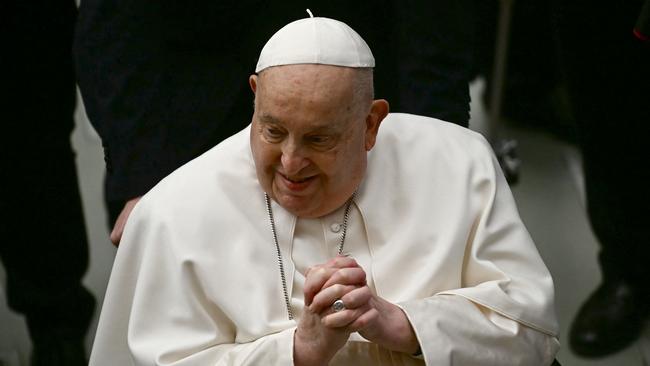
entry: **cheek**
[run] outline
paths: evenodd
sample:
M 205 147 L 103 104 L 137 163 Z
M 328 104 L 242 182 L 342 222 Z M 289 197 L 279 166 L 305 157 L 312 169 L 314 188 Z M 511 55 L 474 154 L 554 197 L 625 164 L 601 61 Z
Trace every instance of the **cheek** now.
M 266 144 L 258 140 L 254 140 L 260 138 L 259 136 L 255 136 L 251 141 L 251 149 L 254 161 L 258 174 L 264 172 L 268 170 L 271 163 L 272 157 L 272 152 Z
M 280 155 L 277 149 L 267 144 L 262 144 L 264 145 L 258 146 L 256 161 L 258 169 L 262 169 L 266 174 L 270 174 L 274 170 L 280 159 Z
M 322 158 L 317 164 L 320 170 L 324 172 L 329 184 L 336 186 L 345 185 L 351 178 L 356 170 L 358 165 L 357 152 L 349 149 L 344 149 Z
M 367 153 L 363 145 L 358 144 L 348 151 L 348 158 L 344 164 L 344 173 L 347 179 L 356 182 L 362 178 L 365 172 L 366 165 L 367 161 Z

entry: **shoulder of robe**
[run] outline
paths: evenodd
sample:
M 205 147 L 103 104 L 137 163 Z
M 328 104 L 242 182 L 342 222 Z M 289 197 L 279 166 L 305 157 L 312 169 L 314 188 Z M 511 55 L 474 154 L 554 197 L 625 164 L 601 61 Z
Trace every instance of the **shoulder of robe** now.
M 227 215 L 229 206 L 241 207 L 241 197 L 255 193 L 262 193 L 258 184 L 249 144 L 249 126 L 243 130 L 220 143 L 211 149 L 180 167 L 162 180 L 143 197 L 131 214 L 135 216 L 134 221 L 144 221 L 162 224 L 173 223 L 174 227 L 182 227 L 182 223 L 190 223 L 212 218 Z
M 492 175 L 494 171 L 494 154 L 490 145 L 481 134 L 456 124 L 428 117 L 402 113 L 390 113 L 382 123 L 378 135 L 376 147 L 371 153 L 377 155 L 382 161 L 389 156 L 416 159 L 422 163 L 431 165 L 430 171 L 434 173 L 441 170 L 434 168 L 454 168 L 449 171 L 463 171 L 473 174 L 482 172 Z

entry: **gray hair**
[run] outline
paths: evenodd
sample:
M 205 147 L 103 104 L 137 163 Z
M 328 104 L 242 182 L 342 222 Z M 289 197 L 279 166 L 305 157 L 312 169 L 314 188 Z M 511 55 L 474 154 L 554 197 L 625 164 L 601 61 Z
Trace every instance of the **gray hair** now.
M 367 114 L 371 104 L 374 99 L 374 91 L 373 68 L 358 68 L 355 73 L 356 75 L 356 79 L 354 83 L 353 97 L 354 99 L 353 104 L 359 113 Z

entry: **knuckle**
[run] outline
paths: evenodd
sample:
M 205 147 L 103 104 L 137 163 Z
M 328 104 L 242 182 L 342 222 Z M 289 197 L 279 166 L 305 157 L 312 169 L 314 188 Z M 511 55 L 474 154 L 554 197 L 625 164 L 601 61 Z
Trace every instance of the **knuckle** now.
M 321 266 L 312 266 L 308 268 L 305 274 L 305 278 L 308 279 L 312 279 L 319 276 L 323 271 Z
M 341 281 L 345 281 L 348 280 L 349 275 L 347 270 L 345 269 L 341 269 L 336 272 L 336 274 L 337 278 Z
M 356 281 L 360 274 L 359 269 L 357 268 L 349 268 L 346 272 L 345 270 L 346 278 L 347 280 L 352 281 Z
M 358 267 L 360 268 L 355 268 L 355 275 L 359 276 L 360 278 L 364 278 L 366 277 L 366 273 L 365 272 L 362 268 Z
M 330 317 L 326 316 L 326 317 L 321 318 L 321 324 L 326 327 L 330 327 L 332 325 L 332 321 L 331 321 Z
M 336 284 L 332 286 L 333 290 L 337 296 L 337 297 L 341 297 L 342 295 L 346 293 L 346 286 L 342 284 Z
M 342 299 L 346 305 L 347 306 L 352 307 L 356 307 L 357 303 L 357 299 L 354 293 L 355 292 L 349 292 L 342 297 Z
M 305 273 L 305 277 L 308 277 L 314 268 L 315 267 L 311 266 L 309 267 L 308 267 Z
M 344 280 L 348 282 L 350 282 L 354 281 L 357 276 L 357 268 L 346 268 L 342 270 L 341 271 L 341 276 L 342 274 Z
M 359 329 L 365 328 L 368 324 L 368 320 L 364 318 L 358 321 L 358 325 Z
M 362 287 L 359 290 L 360 295 L 364 297 L 364 298 L 368 298 L 372 296 L 372 293 L 367 285 Z
M 356 303 L 357 298 L 357 294 L 356 291 L 352 290 L 353 291 L 348 292 L 342 299 L 346 304 L 349 303 L 351 304 Z
M 349 267 L 353 267 L 357 266 L 357 262 L 352 258 L 347 255 L 342 255 L 336 257 L 332 259 L 332 265 L 334 265 L 341 268 Z
M 368 322 L 367 318 L 363 317 L 359 317 L 355 322 L 355 326 L 357 329 L 361 329 L 366 327 L 368 324 Z
M 357 319 L 357 315 L 354 311 L 348 310 L 344 320 L 343 319 L 343 324 L 347 327 L 353 326 Z

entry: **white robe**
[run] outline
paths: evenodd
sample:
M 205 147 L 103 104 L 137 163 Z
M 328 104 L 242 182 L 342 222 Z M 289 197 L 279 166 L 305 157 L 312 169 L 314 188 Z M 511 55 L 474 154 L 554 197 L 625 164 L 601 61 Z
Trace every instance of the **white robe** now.
M 353 205 L 345 251 L 351 253 L 367 271 L 372 291 L 405 310 L 421 346 L 424 361 L 401 353 L 389 351 L 354 335 L 334 359 L 331 365 L 539 365 L 550 365 L 559 347 L 554 306 L 552 280 L 516 210 L 514 200 L 487 142 L 478 134 L 449 123 L 407 114 L 390 114 L 381 125 L 375 148 L 369 153 L 368 168 Z M 141 365 L 293 365 L 293 334 L 298 321 L 288 319 L 270 226 L 250 150 L 249 127 L 167 176 L 138 203 L 129 220 L 116 258 L 101 315 L 90 362 L 90 366 Z M 339 234 L 328 228 L 340 221 L 341 209 L 318 220 L 298 219 L 273 202 L 273 211 L 294 314 L 301 314 L 303 270 L 332 256 Z

